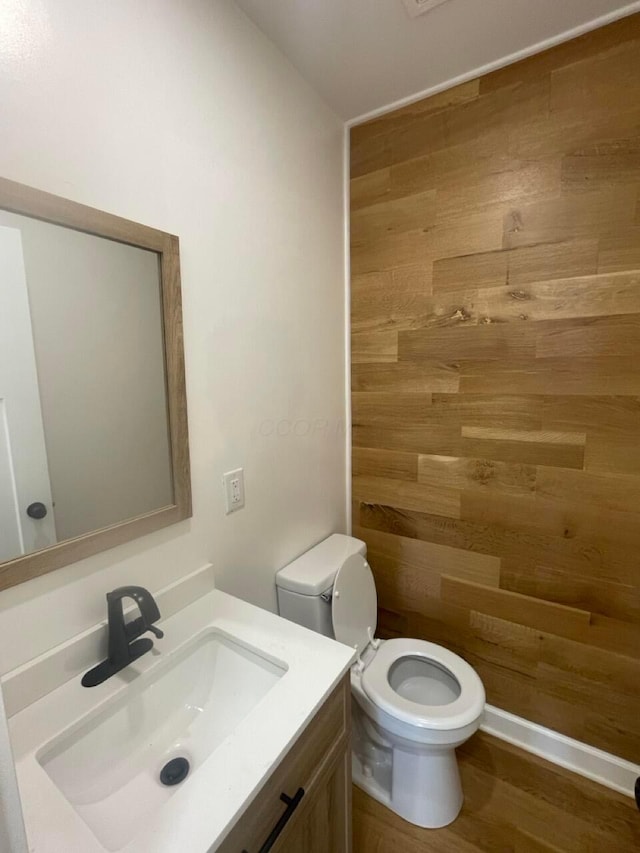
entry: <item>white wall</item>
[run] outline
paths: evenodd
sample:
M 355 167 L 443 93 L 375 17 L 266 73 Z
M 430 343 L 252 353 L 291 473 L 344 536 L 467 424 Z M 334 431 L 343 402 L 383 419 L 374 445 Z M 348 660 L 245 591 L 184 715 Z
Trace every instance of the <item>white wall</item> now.
M 122 583 L 136 583 L 156 589 L 210 560 L 216 565 L 219 586 L 268 608 L 275 608 L 274 571 L 332 530 L 344 529 L 345 515 L 343 214 L 342 209 L 342 125 L 276 50 L 228 0 L 4 0 L 0 6 L 0 175 L 178 234 L 181 248 L 194 519 L 0 593 L 0 671 L 5 671 L 105 617 L 104 593 Z M 220 475 L 239 465 L 245 467 L 247 507 L 226 518 Z
M 239 3 L 336 111 L 351 123 L 361 122 L 373 112 L 386 112 L 406 100 L 416 100 L 467 79 L 472 79 L 518 58 L 517 54 L 530 55 L 640 9 L 640 1 L 616 0 L 455 0 L 441 4 L 424 15 L 411 18 L 401 0 L 239 0 Z
M 284 53 L 335 110 L 352 124 L 399 106 L 402 101 L 417 100 L 460 82 L 478 77 L 490 70 L 542 50 L 639 10 L 640 0 L 457 0 L 442 4 L 415 19 L 409 16 L 402 0 L 275 0 L 237 0 L 239 4 Z

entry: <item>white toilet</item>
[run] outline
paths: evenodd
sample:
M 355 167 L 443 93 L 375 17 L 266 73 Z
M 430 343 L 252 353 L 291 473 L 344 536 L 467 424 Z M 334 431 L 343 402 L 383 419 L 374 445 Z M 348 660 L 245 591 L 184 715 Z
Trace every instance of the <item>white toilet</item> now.
M 461 809 L 463 797 L 455 752 L 479 727 L 485 703 L 485 692 L 479 676 L 462 658 L 438 645 L 418 639 L 376 640 L 377 600 L 374 579 L 365 557 L 366 544 L 352 537 L 335 533 L 278 572 L 276 580 L 280 615 L 355 648 L 359 656 L 351 671 L 353 703 L 353 779 L 361 788 L 413 824 L 431 829 L 452 823 Z

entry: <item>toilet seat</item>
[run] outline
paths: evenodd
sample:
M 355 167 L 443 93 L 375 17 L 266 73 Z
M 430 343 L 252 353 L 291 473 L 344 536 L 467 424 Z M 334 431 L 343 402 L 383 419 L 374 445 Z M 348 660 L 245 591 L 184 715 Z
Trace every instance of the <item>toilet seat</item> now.
M 389 640 L 381 644 L 362 674 L 362 689 L 373 703 L 395 718 L 418 727 L 441 730 L 451 730 L 461 728 L 478 719 L 484 707 L 485 696 L 481 680 L 473 668 L 457 655 L 440 646 L 423 640 L 403 638 Z M 437 705 L 427 705 L 406 699 L 394 690 L 389 682 L 389 673 L 392 666 L 404 658 L 419 658 L 440 667 L 457 681 L 460 688 L 460 695 L 450 703 Z
M 377 598 L 374 578 L 367 561 L 359 554 L 354 554 L 347 559 L 337 573 L 334 581 L 332 601 L 332 619 L 335 639 L 357 650 L 358 662 L 354 665 L 362 675 L 362 689 L 373 703 L 392 717 L 416 727 L 444 731 L 462 728 L 477 720 L 483 711 L 485 699 L 484 689 L 478 674 L 461 657 L 436 644 L 417 639 L 403 638 L 382 642 L 374 638 L 377 625 Z M 402 697 L 391 685 L 389 679 L 391 668 L 404 658 L 418 658 L 441 669 L 457 682 L 461 694 L 447 704 L 427 705 Z
M 332 623 L 336 640 L 356 649 L 360 660 L 370 643 L 376 649 L 377 643 L 374 639 L 377 623 L 377 596 L 374 578 L 367 561 L 359 554 L 354 554 L 345 561 L 336 574 L 332 594 Z

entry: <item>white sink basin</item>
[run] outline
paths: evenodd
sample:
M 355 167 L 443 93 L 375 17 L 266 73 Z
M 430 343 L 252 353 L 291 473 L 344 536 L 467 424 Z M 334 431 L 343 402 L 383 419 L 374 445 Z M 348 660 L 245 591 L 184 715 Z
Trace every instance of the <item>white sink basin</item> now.
M 277 683 L 287 670 L 286 664 L 268 659 L 256 650 L 243 646 L 213 629 L 198 636 L 150 670 L 136 677 L 123 692 L 39 750 L 36 757 L 41 766 L 106 849 L 112 851 L 120 850 L 146 825 L 152 815 L 195 776 L 203 763 Z M 185 757 L 190 765 L 189 775 L 179 785 L 168 787 L 160 783 L 160 772 L 167 762 L 178 757 Z

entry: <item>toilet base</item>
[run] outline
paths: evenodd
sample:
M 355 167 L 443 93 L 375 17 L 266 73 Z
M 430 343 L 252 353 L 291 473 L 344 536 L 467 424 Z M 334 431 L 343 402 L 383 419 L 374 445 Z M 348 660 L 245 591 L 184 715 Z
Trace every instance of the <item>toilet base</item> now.
M 362 764 L 356 755 L 352 752 L 352 782 L 372 798 L 388 808 L 391 808 L 390 795 L 373 775 L 367 772 L 366 775 Z
M 463 804 L 463 796 L 455 751 L 451 749 L 432 753 L 416 754 L 393 748 L 389 769 L 364 764 L 354 751 L 352 758 L 352 772 L 353 782 L 370 796 L 412 824 L 425 828 L 441 828 L 453 822 L 459 814 Z M 391 782 L 388 787 L 384 784 L 387 778 Z
M 392 789 L 391 802 L 393 810 L 406 820 L 422 827 L 437 828 L 449 825 L 458 815 L 463 805 L 463 796 L 455 749 L 436 748 L 433 752 L 415 752 L 394 748 L 392 762 Z
M 425 828 L 438 828 L 448 825 L 459 815 L 463 802 L 463 795 L 454 744 L 415 746 L 406 740 L 392 736 L 378 727 L 355 701 L 352 705 L 352 780 L 368 794 L 412 824 Z

